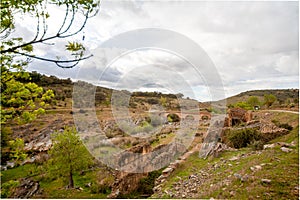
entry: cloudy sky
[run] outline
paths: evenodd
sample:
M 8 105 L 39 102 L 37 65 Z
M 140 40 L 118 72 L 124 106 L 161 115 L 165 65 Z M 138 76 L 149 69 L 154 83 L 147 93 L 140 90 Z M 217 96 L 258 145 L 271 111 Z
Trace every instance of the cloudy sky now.
M 75 39 L 85 44 L 94 57 L 84 62 L 72 69 L 61 69 L 49 64 L 35 61 L 30 64 L 28 70 L 35 70 L 42 73 L 77 79 L 83 79 L 104 86 L 122 89 L 137 90 L 160 91 L 184 94 L 202 101 L 214 99 L 213 94 L 222 87 L 225 96 L 231 96 L 244 91 L 258 89 L 299 88 L 299 43 L 298 39 L 299 31 L 299 13 L 298 2 L 240 1 L 229 2 L 199 1 L 122 1 L 102 0 L 100 13 L 88 22 L 84 32 L 79 34 Z M 58 47 L 38 46 L 36 54 L 44 56 L 53 56 L 62 54 Z M 28 38 L 35 27 L 24 16 L 17 26 Z M 63 17 L 63 11 L 56 8 L 50 8 L 49 12 L 55 13 L 55 17 L 49 17 L 49 30 L 54 29 L 58 19 Z M 63 47 L 64 41 L 57 41 L 57 44 Z M 85 40 L 81 41 L 84 34 Z M 155 33 L 151 32 L 153 27 Z

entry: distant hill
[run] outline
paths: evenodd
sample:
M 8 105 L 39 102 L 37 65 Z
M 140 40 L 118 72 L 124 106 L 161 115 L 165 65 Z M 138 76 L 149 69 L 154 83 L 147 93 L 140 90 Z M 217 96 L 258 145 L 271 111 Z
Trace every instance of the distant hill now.
M 262 101 L 264 100 L 264 95 L 267 94 L 267 95 L 271 94 L 277 97 L 277 104 L 281 105 L 286 104 L 295 103 L 293 104 L 298 104 L 299 102 L 299 89 L 272 89 L 270 90 L 255 90 L 243 92 L 237 95 L 227 98 L 227 105 L 234 104 L 238 102 L 245 101 L 247 101 L 248 98 L 252 96 L 257 96 L 261 102 Z
M 299 103 L 299 89 L 273 89 L 271 90 L 255 90 L 243 92 L 234 96 L 227 98 L 227 106 L 231 104 L 232 105 L 238 102 L 247 101 L 248 98 L 252 96 L 257 96 L 261 102 L 263 102 L 265 94 L 273 94 L 277 99 L 276 106 L 280 105 L 287 106 L 292 103 L 296 108 Z M 30 73 L 31 77 L 31 81 L 36 83 L 40 86 L 42 86 L 46 89 L 52 89 L 56 95 L 55 99 L 59 101 L 61 100 L 63 101 L 67 98 L 72 98 L 73 86 L 74 83 L 69 79 L 60 79 L 54 76 L 50 76 L 42 75 L 36 72 Z M 165 94 L 158 92 L 135 92 L 131 93 L 128 91 L 123 91 L 132 95 L 134 103 L 130 103 L 135 108 L 134 104 L 138 102 L 145 104 L 155 104 L 160 102 L 161 97 L 166 98 L 167 104 L 170 109 L 178 109 L 177 97 L 181 98 L 184 96 L 180 93 L 176 94 Z M 113 90 L 105 87 L 96 86 L 96 92 L 95 96 L 96 104 L 110 104 L 110 99 Z M 207 102 L 199 102 L 199 106 L 202 108 L 209 108 L 211 103 Z

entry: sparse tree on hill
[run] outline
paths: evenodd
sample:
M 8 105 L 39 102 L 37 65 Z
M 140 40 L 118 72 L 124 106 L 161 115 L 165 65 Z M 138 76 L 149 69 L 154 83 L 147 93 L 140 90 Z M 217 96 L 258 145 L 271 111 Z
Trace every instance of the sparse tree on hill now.
M 64 132 L 55 132 L 52 136 L 53 147 L 49 152 L 51 159 L 49 160 L 52 171 L 57 175 L 63 176 L 68 179 L 69 185 L 68 183 L 69 188 L 73 188 L 74 184 L 73 175 L 77 172 L 84 169 L 88 168 L 88 166 L 92 164 L 92 157 L 83 144 L 79 137 L 75 128 L 73 127 L 65 127 Z
M 252 96 L 248 98 L 247 103 L 248 104 L 252 106 L 253 107 L 261 104 L 257 96 Z
M 275 96 L 271 94 L 265 94 L 264 97 L 264 103 L 267 107 L 268 108 L 277 100 L 276 96 Z

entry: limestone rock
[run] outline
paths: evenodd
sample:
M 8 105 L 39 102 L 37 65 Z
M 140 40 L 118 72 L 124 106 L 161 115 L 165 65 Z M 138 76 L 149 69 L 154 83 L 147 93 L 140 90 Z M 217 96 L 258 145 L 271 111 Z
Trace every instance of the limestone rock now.
M 279 148 L 284 152 L 288 152 L 287 153 L 292 151 L 293 150 L 288 148 L 284 147 Z
M 266 149 L 271 148 L 271 149 L 275 147 L 275 144 L 265 144 L 263 147 L 263 149 Z
M 269 179 L 261 179 L 262 184 L 263 183 L 267 183 L 267 184 L 271 183 L 271 180 Z

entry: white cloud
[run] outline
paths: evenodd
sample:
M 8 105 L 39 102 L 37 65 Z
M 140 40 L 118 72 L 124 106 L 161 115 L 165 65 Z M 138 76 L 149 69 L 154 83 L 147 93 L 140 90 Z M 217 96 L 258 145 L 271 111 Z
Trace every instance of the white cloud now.
M 226 92 L 228 96 L 247 90 L 254 89 L 281 88 L 298 87 L 299 81 L 299 51 L 298 46 L 299 14 L 297 2 L 263 2 L 256 1 L 252 2 L 246 1 L 231 2 L 179 1 L 102 1 L 100 14 L 89 20 L 85 30 L 85 44 L 91 49 L 99 47 L 103 42 L 118 34 L 137 29 L 153 27 L 167 29 L 180 33 L 195 41 L 204 49 L 215 64 L 218 71 L 223 80 Z M 184 61 L 162 53 L 141 53 L 131 54 L 118 60 L 118 66 L 113 66 L 110 72 L 106 74 L 107 78 L 101 82 L 107 86 L 113 86 L 114 82 L 136 66 L 157 63 L 168 63 L 176 73 L 181 75 L 193 89 L 201 100 L 204 93 L 200 88 L 204 85 L 204 80 L 197 80 L 197 76 L 193 74 L 193 70 Z M 103 70 L 108 61 L 116 55 L 119 50 L 104 49 L 102 58 L 92 65 L 98 69 Z M 38 50 L 42 55 L 46 53 L 45 47 Z M 58 55 L 59 51 L 53 48 L 50 53 Z M 82 64 L 82 68 L 89 66 L 88 61 Z M 141 41 L 144 39 L 137 36 L 136 41 Z M 60 74 L 59 70 L 55 70 L 56 75 Z M 139 77 L 140 82 L 145 80 Z M 50 69 L 49 74 L 54 72 Z M 151 90 L 154 88 L 148 85 Z M 156 81 L 159 86 L 160 81 Z M 129 83 L 134 84 L 134 81 Z
M 295 51 L 289 54 L 285 54 L 280 57 L 279 58 L 276 63 L 276 70 L 277 70 L 282 73 L 288 75 L 294 75 L 299 73 L 299 68 L 294 66 L 299 66 L 299 56 L 298 58 L 299 53 Z

